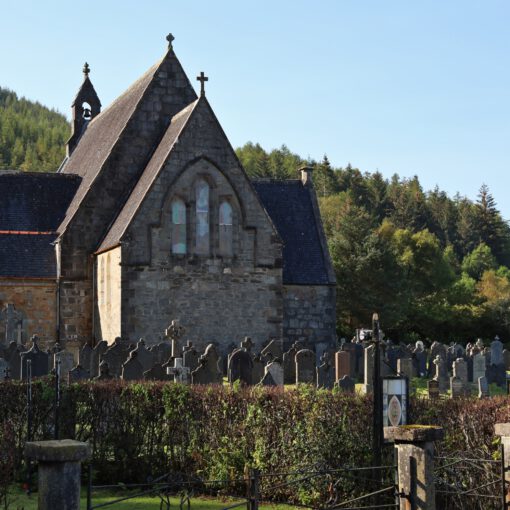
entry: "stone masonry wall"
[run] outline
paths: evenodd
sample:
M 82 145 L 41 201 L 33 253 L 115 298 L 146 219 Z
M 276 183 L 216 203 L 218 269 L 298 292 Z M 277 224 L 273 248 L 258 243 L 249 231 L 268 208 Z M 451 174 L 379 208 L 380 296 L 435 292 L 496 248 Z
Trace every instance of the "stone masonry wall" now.
M 22 343 L 26 344 L 32 335 L 37 334 L 41 341 L 41 346 L 49 345 L 55 341 L 56 337 L 56 285 L 55 281 L 47 280 L 32 280 L 6 279 L 0 281 L 0 309 L 4 308 L 5 304 L 11 303 L 15 305 L 16 310 L 22 314 Z
M 283 324 L 283 333 L 284 347 L 288 348 L 294 341 L 299 341 L 311 347 L 315 346 L 321 355 L 326 345 L 334 346 L 336 341 L 335 318 L 336 289 L 334 285 L 329 286 L 321 285 L 284 285 L 283 294 L 284 319 Z

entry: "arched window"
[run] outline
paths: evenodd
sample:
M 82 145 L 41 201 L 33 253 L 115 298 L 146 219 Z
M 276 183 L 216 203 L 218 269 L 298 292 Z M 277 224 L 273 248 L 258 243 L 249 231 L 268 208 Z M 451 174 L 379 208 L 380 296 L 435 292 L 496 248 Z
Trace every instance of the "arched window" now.
M 233 254 L 233 233 L 232 235 L 233 218 L 232 207 L 228 201 L 224 201 L 220 203 L 219 214 L 219 246 L 221 255 L 230 256 Z
M 172 203 L 172 253 L 177 254 L 186 254 L 186 204 L 180 199 L 175 199 Z
M 197 254 L 208 255 L 210 246 L 209 212 L 209 185 L 201 178 L 196 185 L 196 238 L 195 249 Z

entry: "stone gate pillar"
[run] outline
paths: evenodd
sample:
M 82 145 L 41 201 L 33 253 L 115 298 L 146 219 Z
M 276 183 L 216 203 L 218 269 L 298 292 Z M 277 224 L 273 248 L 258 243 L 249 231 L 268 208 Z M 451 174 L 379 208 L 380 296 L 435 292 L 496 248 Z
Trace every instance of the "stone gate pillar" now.
M 89 458 L 91 453 L 89 444 L 68 439 L 62 440 L 27 442 L 25 446 L 25 456 L 38 462 L 38 510 L 80 510 L 80 486 L 81 462 Z
M 400 495 L 400 510 L 435 510 L 434 459 L 434 441 L 443 439 L 443 429 L 439 427 L 414 425 L 409 426 L 387 427 L 383 430 L 385 439 L 395 443 L 398 459 L 398 488 Z
M 501 438 L 501 442 L 503 449 L 504 460 L 505 476 L 505 484 L 507 488 L 505 492 L 505 502 L 510 504 L 510 436 L 510 423 L 499 423 L 495 425 L 495 434 Z

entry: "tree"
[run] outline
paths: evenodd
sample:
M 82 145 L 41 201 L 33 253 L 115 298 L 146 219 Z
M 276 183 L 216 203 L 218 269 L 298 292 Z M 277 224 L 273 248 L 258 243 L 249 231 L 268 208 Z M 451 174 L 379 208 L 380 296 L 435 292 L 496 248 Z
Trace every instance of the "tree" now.
M 462 271 L 475 280 L 479 280 L 484 272 L 491 269 L 496 269 L 497 265 L 497 262 L 490 249 L 485 243 L 481 243 L 478 247 L 465 257 L 462 263 Z
M 325 154 L 321 163 L 315 165 L 313 179 L 316 192 L 319 197 L 324 197 L 329 196 L 339 191 L 339 185 L 334 172 L 326 155 Z

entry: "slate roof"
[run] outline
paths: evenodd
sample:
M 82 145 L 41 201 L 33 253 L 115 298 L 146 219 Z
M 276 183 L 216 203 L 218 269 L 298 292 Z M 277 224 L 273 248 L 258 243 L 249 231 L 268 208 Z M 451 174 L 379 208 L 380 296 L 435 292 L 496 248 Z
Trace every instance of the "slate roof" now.
M 335 282 L 330 278 L 328 271 L 330 267 L 329 255 L 325 253 L 318 224 L 321 218 L 316 218 L 311 195 L 314 191 L 312 187 L 303 185 L 301 180 L 254 180 L 253 185 L 284 243 L 283 252 L 283 283 L 302 285 L 322 284 L 327 285 Z
M 56 271 L 55 249 L 51 243 L 57 238 L 56 232 L 77 189 L 81 180 L 79 176 L 50 173 L 35 173 L 8 171 L 0 171 L 0 277 L 55 278 Z

